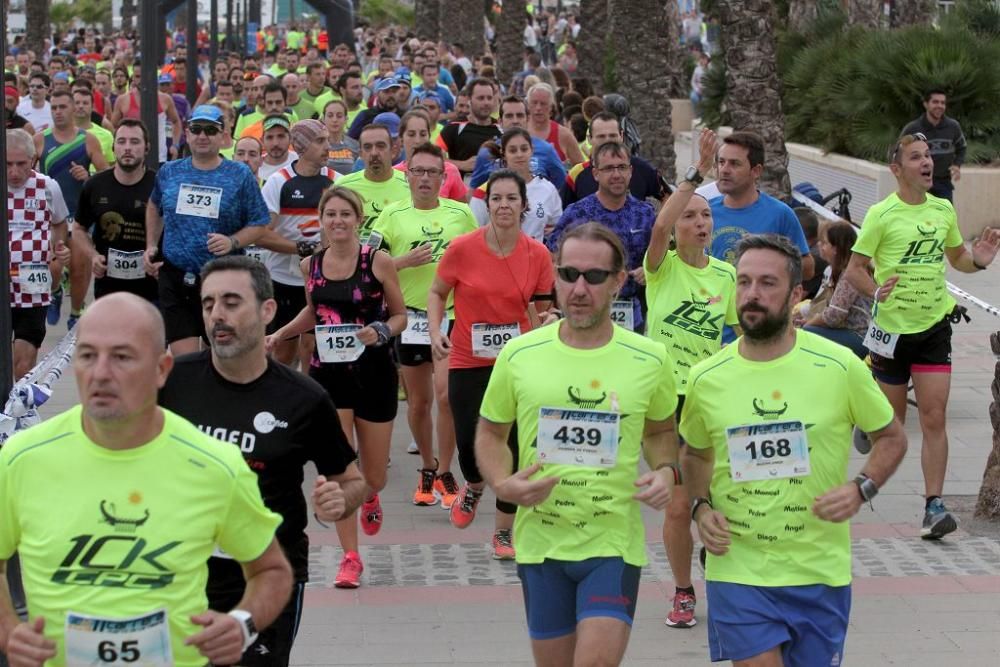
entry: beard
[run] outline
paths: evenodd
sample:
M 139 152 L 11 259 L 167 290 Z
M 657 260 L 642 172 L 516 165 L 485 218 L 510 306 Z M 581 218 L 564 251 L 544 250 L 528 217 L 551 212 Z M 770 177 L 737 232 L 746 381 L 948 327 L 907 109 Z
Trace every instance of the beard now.
M 127 162 L 125 158 L 118 159 L 117 163 L 120 168 L 125 172 L 131 173 L 139 169 L 143 164 L 143 160 L 137 158 L 129 157 Z
M 739 323 L 743 330 L 745 336 L 752 341 L 760 343 L 775 339 L 783 333 L 790 321 L 790 306 L 786 300 L 779 312 L 775 314 L 769 313 L 762 307 L 756 304 L 749 304 L 738 311 Z M 751 324 L 744 316 L 749 312 L 763 313 L 763 317 L 755 323 Z
M 255 340 L 248 337 L 242 336 L 233 328 L 220 325 L 216 325 L 211 332 L 210 344 L 214 355 L 221 359 L 230 359 L 237 358 L 245 354 L 255 346 Z M 218 332 L 230 333 L 231 339 L 224 343 L 217 340 L 214 335 Z

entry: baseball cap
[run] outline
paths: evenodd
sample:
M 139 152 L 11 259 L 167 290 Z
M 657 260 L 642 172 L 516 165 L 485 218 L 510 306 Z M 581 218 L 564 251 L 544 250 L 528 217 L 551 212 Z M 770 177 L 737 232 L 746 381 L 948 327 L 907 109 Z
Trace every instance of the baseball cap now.
M 418 95 L 417 100 L 419 102 L 423 102 L 427 100 L 432 100 L 438 103 L 439 106 L 441 106 L 441 100 L 440 96 L 436 93 L 431 91 L 427 91 Z
M 372 122 L 375 124 L 379 124 L 384 125 L 389 128 L 391 137 L 394 138 L 398 137 L 400 126 L 400 117 L 396 114 L 392 112 L 384 112 L 376 115 Z
M 214 124 L 220 127 L 224 126 L 223 119 L 223 111 L 217 107 L 210 105 L 198 105 L 193 111 L 191 116 L 188 121 L 188 125 L 198 122 L 205 122 Z
M 158 81 L 159 84 L 172 84 L 174 80 L 172 76 L 168 73 L 164 73 L 159 76 Z
M 290 124 L 288 119 L 282 114 L 272 114 L 265 117 L 262 123 L 263 131 L 265 132 L 276 127 L 280 127 L 288 131 L 290 130 Z
M 69 73 L 65 71 L 59 71 L 52 76 L 53 80 L 65 81 L 69 81 Z
M 393 77 L 387 77 L 380 80 L 375 87 L 375 93 L 377 93 L 394 88 L 400 87 L 399 81 Z
M 16 88 L 12 86 L 5 86 L 4 91 L 5 97 L 10 97 L 19 98 L 19 94 Z
M 321 122 L 314 119 L 306 119 L 295 123 L 291 126 L 290 137 L 292 146 L 296 152 L 301 152 L 318 137 L 326 132 L 326 126 Z

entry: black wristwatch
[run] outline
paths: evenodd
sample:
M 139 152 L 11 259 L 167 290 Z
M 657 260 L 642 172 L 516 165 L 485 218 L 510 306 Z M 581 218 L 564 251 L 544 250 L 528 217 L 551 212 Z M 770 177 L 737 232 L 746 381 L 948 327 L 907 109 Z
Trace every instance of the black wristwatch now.
M 864 501 L 869 502 L 879 493 L 879 489 L 875 482 L 869 477 L 862 473 L 857 476 L 853 481 L 855 485 L 857 485 L 860 496 Z
M 699 509 L 701 505 L 705 504 L 712 508 L 714 508 L 709 498 L 703 497 L 697 497 L 693 499 L 691 507 L 691 517 L 693 522 L 695 519 L 697 510 Z
M 696 166 L 692 165 L 691 164 L 685 173 L 683 180 L 691 182 L 693 185 L 698 186 L 704 181 L 704 177 L 701 175 Z

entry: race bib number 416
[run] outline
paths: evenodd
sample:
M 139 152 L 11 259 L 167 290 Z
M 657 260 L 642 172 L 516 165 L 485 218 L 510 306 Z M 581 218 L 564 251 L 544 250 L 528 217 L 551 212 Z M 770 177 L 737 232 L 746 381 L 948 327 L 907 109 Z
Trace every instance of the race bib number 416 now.
M 145 667 L 171 667 L 173 663 L 167 612 L 161 609 L 145 615 L 120 619 L 103 618 L 72 612 L 67 613 L 65 628 L 66 667 L 93 667 L 141 665 Z

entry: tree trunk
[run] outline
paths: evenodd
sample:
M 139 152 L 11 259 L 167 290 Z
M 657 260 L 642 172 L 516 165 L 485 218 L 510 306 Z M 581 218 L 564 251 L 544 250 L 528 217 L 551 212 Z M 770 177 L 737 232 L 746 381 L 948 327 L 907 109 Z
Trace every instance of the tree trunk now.
M 928 25 L 933 21 L 937 12 L 935 0 L 895 0 L 889 20 L 892 28 L 900 28 L 915 25 Z
M 989 409 L 989 413 L 993 427 L 992 450 L 988 458 L 974 514 L 976 518 L 994 520 L 1000 520 L 1000 361 L 995 365 L 995 376 L 991 386 L 993 399 Z M 1000 338 L 1000 331 L 993 335 Z
M 439 34 L 464 45 L 466 55 L 471 59 L 483 55 L 485 49 L 483 4 L 468 0 L 440 0 L 439 28 Z
M 608 0 L 581 0 L 579 19 L 581 28 L 577 40 L 578 67 L 576 76 L 588 78 L 593 87 L 595 94 L 601 94 L 604 86 L 604 76 L 606 49 L 606 37 L 608 33 Z
M 496 26 L 496 34 L 497 80 L 508 86 L 515 75 L 521 71 L 524 50 L 523 43 L 523 31 L 525 23 L 526 9 L 526 0 L 505 0 L 502 12 Z
M 26 22 L 25 45 L 27 49 L 34 51 L 38 59 L 42 59 L 45 49 L 45 41 L 50 35 L 49 30 L 51 29 L 49 16 L 50 0 L 28 0 L 25 4 L 25 16 Z
M 122 15 L 122 22 L 121 27 L 123 32 L 128 32 L 134 28 L 134 22 L 136 15 L 136 5 L 135 0 L 123 0 L 121 9 Z
M 847 0 L 847 8 L 848 24 L 854 26 L 859 26 L 871 29 L 877 29 L 881 26 L 883 13 L 883 4 L 882 0 Z
M 676 3 L 669 2 L 674 11 L 668 11 L 663 0 L 609 0 L 608 13 L 611 20 L 606 32 L 613 35 L 628 35 L 628 39 L 611 39 L 616 66 L 617 91 L 628 100 L 631 110 L 630 115 L 639 130 L 642 141 L 642 155 L 673 182 L 675 174 L 675 161 L 674 140 L 671 128 L 671 107 L 669 93 L 679 77 L 674 52 L 677 48 L 679 27 L 676 23 Z M 650 94 L 655 91 L 662 91 L 668 94 Z M 659 62 L 660 66 L 651 66 L 651 62 Z
M 726 105 L 734 130 L 750 130 L 762 135 L 766 154 L 760 187 L 770 195 L 781 198 L 790 196 L 790 181 L 787 169 L 788 157 L 784 141 L 784 118 L 781 103 L 781 81 L 777 72 L 775 39 L 771 3 L 766 0 L 720 0 L 718 4 L 724 55 L 727 69 L 726 78 Z
M 793 0 L 789 3 L 788 18 L 788 23 L 793 32 L 805 33 L 813 22 L 818 18 L 818 3 L 814 0 Z
M 439 28 L 440 0 L 415 0 L 415 27 L 416 35 L 422 39 L 431 39 L 437 41 L 440 35 Z

